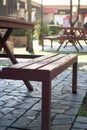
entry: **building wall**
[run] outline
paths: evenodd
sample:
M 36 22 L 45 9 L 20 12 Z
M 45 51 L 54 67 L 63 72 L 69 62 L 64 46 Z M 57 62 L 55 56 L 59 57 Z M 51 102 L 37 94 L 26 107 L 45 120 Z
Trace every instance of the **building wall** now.
M 0 0 L 0 16 L 6 16 L 6 6 L 3 5 L 3 0 Z
M 69 26 L 67 27 L 71 26 L 69 24 L 70 13 L 70 9 L 69 8 L 67 9 L 58 7 L 60 8 L 57 8 L 57 6 L 53 8 L 53 6 L 48 6 L 50 7 L 44 7 L 44 16 L 43 17 L 45 18 L 43 18 L 46 22 L 51 23 L 49 22 L 54 21 L 55 24 L 59 23 L 60 25 L 65 26 Z M 85 14 L 87 14 L 87 10 L 86 6 L 81 6 L 80 10 L 79 21 L 78 21 L 76 26 L 81 27 L 83 27 L 84 22 L 87 22 L 87 16 L 84 17 Z M 76 18 L 75 16 L 74 18 Z M 76 13 L 77 15 L 77 12 Z
M 52 13 L 50 14 L 44 15 L 43 20 L 45 21 L 43 22 L 49 23 L 53 21 L 54 21 L 54 14 Z

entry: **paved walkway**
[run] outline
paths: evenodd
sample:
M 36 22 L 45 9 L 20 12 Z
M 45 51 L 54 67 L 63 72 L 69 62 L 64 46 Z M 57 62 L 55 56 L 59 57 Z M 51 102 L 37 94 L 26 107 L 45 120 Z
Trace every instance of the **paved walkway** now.
M 0 130 L 41 130 L 41 91 L 42 89 L 41 88 L 42 86 L 40 82 L 31 81 L 33 82 L 31 82 L 34 87 L 34 91 L 29 93 L 26 87 L 23 83 L 22 81 L 7 80 L 1 79 L 0 82 Z M 69 68 L 69 70 L 67 70 L 62 73 L 52 81 L 52 105 L 51 109 L 52 113 L 52 118 L 51 116 L 52 121 L 51 130 L 87 130 L 87 118 L 85 117 L 78 117 L 77 114 L 79 108 L 87 91 L 87 71 L 78 71 L 78 93 L 75 95 L 71 93 L 72 76 L 72 72 Z M 3 59 L 3 60 L 0 61 L 4 63 L 10 62 Z
M 48 40 L 44 40 L 44 50 L 47 51 L 54 51 L 55 53 L 55 51 L 59 52 L 60 50 L 60 52 L 64 51 L 62 52 L 77 52 L 76 48 L 73 46 L 72 45 L 70 42 L 64 49 L 65 44 L 63 44 L 61 48 L 60 47 L 59 51 L 58 51 L 57 50 L 60 45 L 57 41 L 55 41 L 57 42 L 53 41 L 53 46 L 51 49 L 51 42 Z M 82 44 L 83 50 L 78 44 L 76 45 L 79 50 L 79 52 L 87 52 L 87 44 L 81 41 L 81 46 Z M 34 50 L 42 50 L 42 46 L 38 46 L 37 44 L 37 40 L 34 40 L 33 42 L 34 46 Z
M 38 41 L 36 40 L 33 41 L 33 46 L 35 54 L 38 54 L 38 50 L 40 52 L 41 50 L 41 54 L 45 54 L 43 53 L 47 51 L 48 52 L 53 51 L 51 52 L 73 52 L 77 53 L 77 51 L 74 46 L 71 45 L 73 44 L 68 44 L 64 49 L 64 45 L 58 50 L 60 51 L 57 51 L 57 47 L 58 48 L 60 44 L 56 42 L 53 41 L 53 46 L 51 49 L 51 44 L 49 40 L 45 40 L 44 45 L 44 51 L 42 51 L 42 47 L 40 44 L 38 47 Z M 82 50 L 78 44 L 77 46 L 79 50 L 79 52 L 83 52 L 83 53 L 87 52 L 87 44 L 83 43 L 80 44 L 84 47 L 83 48 Z M 23 46 L 20 51 L 19 49 L 21 48 L 18 48 L 14 49 L 14 52 L 18 54 L 19 53 L 23 54 L 24 51 L 27 55 L 28 53 L 28 52 L 24 50 L 26 50 Z

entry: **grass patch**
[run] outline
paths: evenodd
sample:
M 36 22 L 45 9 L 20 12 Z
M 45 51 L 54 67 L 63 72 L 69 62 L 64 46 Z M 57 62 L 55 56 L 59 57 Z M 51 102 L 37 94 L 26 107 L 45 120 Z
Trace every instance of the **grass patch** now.
M 83 116 L 87 117 L 87 92 L 86 94 L 80 108 L 77 114 L 79 116 Z

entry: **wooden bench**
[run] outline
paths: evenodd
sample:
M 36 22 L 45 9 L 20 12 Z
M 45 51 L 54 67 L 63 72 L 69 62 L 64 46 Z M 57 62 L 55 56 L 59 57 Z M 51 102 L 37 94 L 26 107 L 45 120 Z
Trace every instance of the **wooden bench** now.
M 78 52 L 79 51 L 76 45 L 77 42 L 80 46 L 82 48 L 81 44 L 80 44 L 79 40 L 83 40 L 83 38 L 82 38 L 78 36 L 79 37 L 73 36 L 69 35 L 71 36 L 67 35 L 61 35 L 59 36 L 46 36 L 42 38 L 42 50 L 44 50 L 44 40 L 50 40 L 51 42 L 51 49 L 53 46 L 53 41 L 57 40 L 59 44 L 59 47 L 57 49 L 58 52 L 59 50 L 65 42 L 65 46 L 63 47 L 66 47 L 69 42 L 70 44 L 70 41 L 72 41 L 71 44 L 72 42 L 72 46 L 73 44 L 75 48 Z M 84 40 L 85 40 L 85 39 L 84 38 Z
M 53 41 L 57 40 L 59 44 L 59 46 L 57 50 L 58 52 L 59 50 L 64 43 L 65 43 L 67 44 L 63 47 L 66 47 L 70 40 L 71 42 L 73 39 L 73 44 L 77 51 L 79 51 L 76 45 L 76 41 L 78 41 L 76 37 L 72 37 L 67 35 L 53 36 L 52 35 L 50 36 L 46 36 L 42 38 L 42 50 L 44 50 L 44 40 L 50 40 L 51 42 L 51 49 L 53 46 Z M 82 48 L 82 47 L 79 42 L 78 42 L 81 48 Z
M 36 58 L 32 60 L 31 58 L 29 61 L 27 61 L 22 63 L 18 63 L 9 67 L 3 68 L 1 72 L 0 70 L 0 78 L 11 79 L 20 80 L 24 80 L 41 81 L 42 83 L 42 123 L 41 130 L 50 130 L 51 124 L 51 82 L 54 78 L 65 70 L 70 66 L 72 65 L 72 93 L 76 94 L 77 92 L 77 58 L 78 58 L 76 54 L 50 54 L 52 55 L 47 55 Z
M 42 50 L 44 50 L 44 40 L 50 40 L 51 42 L 51 49 L 53 45 L 52 45 L 54 40 L 58 40 L 59 37 L 54 35 L 50 35 L 52 36 L 44 36 L 42 39 Z

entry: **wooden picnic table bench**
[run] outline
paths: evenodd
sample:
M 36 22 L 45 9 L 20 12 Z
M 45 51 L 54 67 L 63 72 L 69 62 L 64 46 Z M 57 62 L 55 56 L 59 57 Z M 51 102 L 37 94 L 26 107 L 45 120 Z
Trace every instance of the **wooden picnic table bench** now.
M 65 42 L 65 46 L 63 47 L 66 47 L 68 43 L 70 43 L 74 46 L 77 51 L 79 51 L 78 46 L 77 48 L 77 43 L 79 45 L 82 50 L 83 48 L 83 47 L 81 43 L 79 42 L 81 41 L 85 42 L 87 45 L 86 39 L 87 41 L 87 29 L 83 28 L 75 27 L 65 27 L 67 28 L 61 27 L 63 28 L 59 28 L 63 33 L 64 35 L 61 36 L 61 38 L 67 40 L 63 42 L 60 42 L 61 44 L 57 50 L 59 50 L 63 43 Z
M 51 36 L 44 36 L 42 39 L 42 50 L 44 50 L 44 40 L 50 40 L 51 42 L 51 49 L 53 45 L 52 45 L 54 40 L 58 40 L 59 37 L 54 35 L 49 35 Z
M 59 31 L 63 33 L 60 35 L 53 36 L 53 35 L 48 36 L 44 36 L 42 39 L 42 50 L 44 50 L 44 40 L 46 40 L 46 39 L 51 41 L 51 46 L 52 48 L 53 41 L 56 40 L 58 41 L 59 45 L 58 49 L 57 50 L 57 51 L 61 48 L 64 43 L 66 45 L 63 47 L 66 47 L 68 43 L 70 43 L 75 47 L 76 51 L 80 51 L 79 50 L 77 46 L 77 43 L 79 45 L 82 50 L 83 48 L 83 47 L 81 43 L 79 42 L 81 41 L 85 42 L 87 46 L 87 29 L 83 28 L 77 28 L 73 27 L 75 28 L 65 27 L 58 27 L 58 29 L 61 30 Z
M 5 31 L 3 35 L 4 36 L 0 36 L 0 46 L 2 49 L 3 47 L 5 51 L 8 57 L 9 57 L 13 64 L 19 63 L 18 62 L 14 55 L 10 50 L 7 44 L 6 43 L 9 38 L 11 34 L 14 29 L 21 29 L 19 28 L 24 29 L 29 29 L 33 30 L 34 26 L 34 23 L 33 23 L 29 21 L 27 22 L 23 20 L 13 18 L 7 17 L 1 17 L 0 15 L 0 29 L 4 30 L 2 29 L 6 30 Z M 25 80 L 24 81 L 25 84 L 29 90 L 30 91 L 34 90 L 33 89 L 33 88 L 30 83 L 31 82 L 29 82 Z
M 51 82 L 54 78 L 65 70 L 70 66 L 72 65 L 72 93 L 76 94 L 77 92 L 77 55 L 75 54 L 50 54 L 52 55 L 47 55 L 32 59 L 31 59 L 28 61 L 21 63 L 17 63 L 14 65 L 8 67 L 2 68 L 2 70 L 0 72 L 0 78 L 10 79 L 21 80 L 38 81 L 42 82 L 42 119 L 41 117 L 42 121 L 41 130 L 50 130 L 51 126 Z

